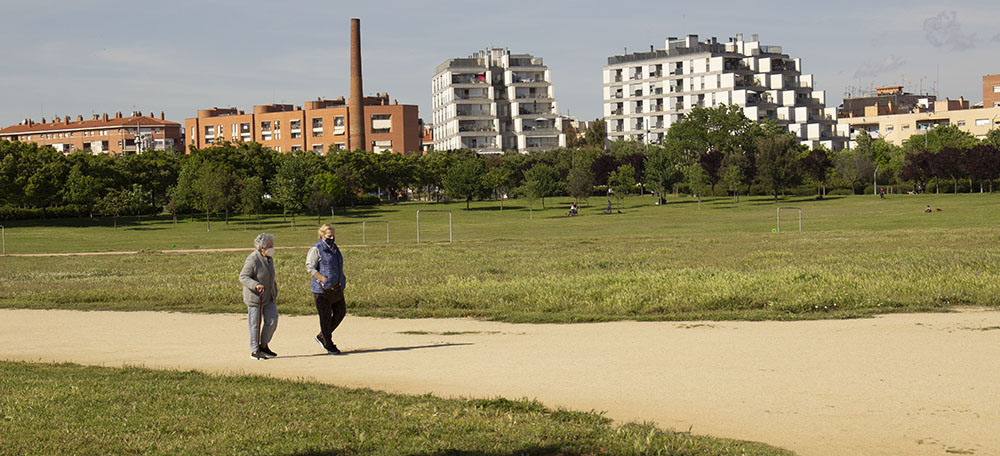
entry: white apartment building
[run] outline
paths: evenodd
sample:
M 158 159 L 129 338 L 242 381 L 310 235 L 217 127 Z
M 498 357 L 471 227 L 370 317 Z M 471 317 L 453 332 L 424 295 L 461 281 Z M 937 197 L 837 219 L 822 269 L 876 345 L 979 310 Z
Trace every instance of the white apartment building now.
M 803 144 L 811 147 L 824 146 L 834 150 L 842 149 L 847 139 L 847 128 L 838 127 L 836 107 L 825 108 L 825 91 L 813 89 L 813 75 L 801 74 L 801 60 L 784 54 L 779 46 L 762 46 L 755 34 L 751 41 L 744 41 L 742 33 L 724 43 L 718 43 L 714 37 L 699 43 L 697 34 L 681 39 L 667 37 L 665 49 L 621 55 L 608 57 L 608 65 L 603 68 L 604 112 L 608 138 L 612 140 L 630 139 L 657 144 L 662 143 L 667 129 L 695 107 L 739 106 L 748 118 L 755 121 L 768 118 L 785 127 Z
M 432 100 L 434 149 L 441 150 L 467 148 L 482 153 L 501 153 L 506 150 L 515 150 L 519 152 L 542 151 L 567 146 L 563 126 L 563 118 L 559 116 L 551 79 L 551 73 L 541 59 L 527 54 L 511 54 L 508 49 L 492 48 L 465 58 L 450 59 L 438 66 L 432 81 Z

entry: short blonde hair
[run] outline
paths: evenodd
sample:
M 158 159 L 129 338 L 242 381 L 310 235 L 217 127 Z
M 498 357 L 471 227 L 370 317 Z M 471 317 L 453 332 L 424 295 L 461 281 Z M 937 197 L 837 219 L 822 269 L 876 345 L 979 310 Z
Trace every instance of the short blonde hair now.
M 326 224 L 321 225 L 318 230 L 318 237 L 322 239 L 325 235 L 326 230 L 334 230 L 335 233 L 335 227 L 331 224 L 330 223 L 326 223 Z

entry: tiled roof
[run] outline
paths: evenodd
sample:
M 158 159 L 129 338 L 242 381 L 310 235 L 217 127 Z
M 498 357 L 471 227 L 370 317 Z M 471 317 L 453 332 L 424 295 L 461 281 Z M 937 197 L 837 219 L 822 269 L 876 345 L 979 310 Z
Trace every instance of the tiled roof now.
M 131 116 L 133 117 L 114 118 L 110 118 L 106 121 L 102 119 L 77 121 L 71 120 L 68 124 L 64 121 L 59 121 L 44 123 L 36 123 L 32 125 L 15 125 L 0 130 L 0 135 L 19 133 L 30 133 L 52 131 L 75 130 L 80 130 L 101 128 L 134 126 L 138 124 L 142 126 L 153 126 L 176 127 L 180 128 L 180 124 L 155 118 L 148 116 Z

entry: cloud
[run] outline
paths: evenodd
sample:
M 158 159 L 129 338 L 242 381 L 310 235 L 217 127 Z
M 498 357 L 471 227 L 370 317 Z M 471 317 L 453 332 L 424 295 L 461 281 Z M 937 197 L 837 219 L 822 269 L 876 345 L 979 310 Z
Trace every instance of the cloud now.
M 907 62 L 894 55 L 890 55 L 879 62 L 865 62 L 855 72 L 853 78 L 867 78 L 876 76 L 894 70 L 903 66 Z
M 1000 33 L 998 33 L 992 37 L 992 41 L 995 42 L 1000 42 Z
M 923 23 L 923 28 L 927 39 L 929 43 L 936 47 L 949 47 L 955 51 L 963 51 L 975 47 L 975 33 L 966 35 L 961 33 L 961 27 L 957 20 L 957 14 L 954 10 L 949 12 L 942 12 L 932 17 L 926 18 Z

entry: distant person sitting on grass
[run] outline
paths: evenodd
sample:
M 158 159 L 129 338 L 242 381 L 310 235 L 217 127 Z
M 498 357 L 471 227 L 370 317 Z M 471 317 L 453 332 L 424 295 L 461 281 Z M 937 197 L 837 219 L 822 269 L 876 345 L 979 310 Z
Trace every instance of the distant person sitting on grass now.
M 248 322 L 250 341 L 251 357 L 258 360 L 276 357 L 276 353 L 270 350 L 268 346 L 277 326 L 278 314 L 276 306 L 276 297 L 278 292 L 273 261 L 274 251 L 274 234 L 261 233 L 254 240 L 255 250 L 246 258 L 245 263 L 239 275 L 239 280 L 243 286 L 243 298 L 248 310 Z
M 927 205 L 923 212 L 924 213 L 931 213 L 932 211 L 931 206 L 929 205 Z
M 578 207 L 576 202 L 573 202 L 568 212 L 567 211 L 567 216 L 574 216 L 578 215 Z

